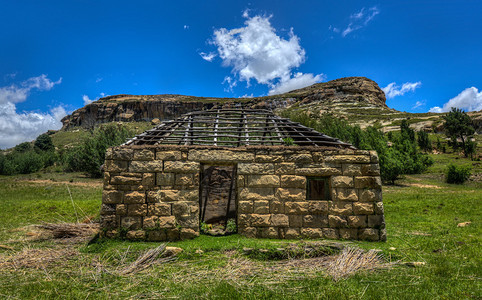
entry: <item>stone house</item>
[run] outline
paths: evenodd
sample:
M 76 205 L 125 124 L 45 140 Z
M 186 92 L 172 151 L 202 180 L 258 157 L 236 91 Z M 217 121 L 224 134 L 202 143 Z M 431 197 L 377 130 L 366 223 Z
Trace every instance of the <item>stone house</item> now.
M 226 224 L 229 219 L 236 221 L 237 233 L 248 237 L 269 238 L 308 238 L 353 239 L 377 241 L 386 241 L 379 165 L 376 152 L 356 149 L 352 146 L 291 121 L 277 116 L 268 110 L 235 109 L 216 109 L 187 114 L 175 120 L 165 122 L 127 142 L 122 146 L 110 148 L 106 154 L 101 215 L 103 234 L 108 237 L 121 236 L 130 239 L 144 239 L 154 241 L 175 240 L 193 238 L 199 235 L 201 223 L 219 222 Z

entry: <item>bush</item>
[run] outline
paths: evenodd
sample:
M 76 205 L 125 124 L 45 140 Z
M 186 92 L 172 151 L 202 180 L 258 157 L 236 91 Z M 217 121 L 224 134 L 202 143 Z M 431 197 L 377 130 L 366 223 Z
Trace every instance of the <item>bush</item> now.
M 458 166 L 451 164 L 447 167 L 446 176 L 446 182 L 448 183 L 461 184 L 465 182 L 470 177 L 471 173 L 471 167 L 469 166 Z
M 38 136 L 34 143 L 35 148 L 41 151 L 54 151 L 55 149 L 54 145 L 51 138 L 48 134 L 45 133 Z
M 429 151 L 433 149 L 432 148 L 431 142 L 428 135 L 425 131 L 421 130 L 418 132 L 417 141 L 420 148 L 421 149 L 425 151 Z
M 90 137 L 84 140 L 81 144 L 67 152 L 65 155 L 65 162 L 67 171 L 78 171 L 87 173 L 92 177 L 99 177 L 102 175 L 101 166 L 104 162 L 107 148 L 120 145 L 133 135 L 127 128 L 121 125 L 109 124 L 100 127 L 94 131 Z
M 23 174 L 27 174 L 32 173 L 38 171 L 44 167 L 44 158 L 39 154 L 32 150 L 28 150 L 30 151 L 20 152 L 14 151 L 6 155 L 2 155 L 0 166 L 0 174 L 5 175 Z

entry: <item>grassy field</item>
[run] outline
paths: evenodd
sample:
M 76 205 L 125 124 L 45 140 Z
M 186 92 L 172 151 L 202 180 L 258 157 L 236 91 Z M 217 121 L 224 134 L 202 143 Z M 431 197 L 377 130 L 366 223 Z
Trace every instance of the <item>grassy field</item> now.
M 145 250 L 156 247 L 160 243 L 134 242 L 111 240 L 92 244 L 33 239 L 30 225 L 45 222 L 75 222 L 98 216 L 102 187 L 100 181 L 85 178 L 80 174 L 42 173 L 30 175 L 0 178 L 0 298 L 13 299 L 37 298 L 41 299 L 60 298 L 64 299 L 157 298 L 206 298 L 257 299 L 261 298 L 300 299 L 482 299 L 481 225 L 482 183 L 472 181 L 462 185 L 451 185 L 444 183 L 442 173 L 446 164 L 455 159 L 449 155 L 435 155 L 436 164 L 425 174 L 407 176 L 392 186 L 384 186 L 383 193 L 388 236 L 387 242 L 349 242 L 351 246 L 366 249 L 379 249 L 386 262 L 398 262 L 389 268 L 362 272 L 335 282 L 317 259 L 270 260 L 243 255 L 242 248 L 276 249 L 290 242 L 301 243 L 305 241 L 267 240 L 247 239 L 237 235 L 222 237 L 202 236 L 193 240 L 168 244 L 184 249 L 177 261 L 156 265 L 131 276 L 120 276 L 118 270 L 133 261 Z M 417 267 L 407 266 L 405 262 L 419 262 Z M 462 222 L 472 222 L 467 227 L 457 227 Z M 474 165 L 475 171 L 480 173 L 480 165 Z M 463 158 L 456 163 L 471 163 Z

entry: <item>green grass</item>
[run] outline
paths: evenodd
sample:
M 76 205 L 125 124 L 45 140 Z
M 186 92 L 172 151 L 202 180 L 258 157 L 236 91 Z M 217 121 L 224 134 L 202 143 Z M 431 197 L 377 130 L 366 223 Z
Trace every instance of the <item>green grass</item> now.
M 35 183 L 25 181 L 28 176 L 0 177 L 0 243 L 14 247 L 14 251 L 0 249 L 0 259 L 26 248 L 43 250 L 73 247 L 77 254 L 44 268 L 0 269 L 0 297 L 49 299 L 54 298 L 78 299 L 145 298 L 258 299 L 262 298 L 299 299 L 481 299 L 481 216 L 482 182 L 472 182 L 462 185 L 444 184 L 441 172 L 450 161 L 465 164 L 470 162 L 464 159 L 455 160 L 452 155 L 441 154 L 433 156 L 436 162 L 426 174 L 406 176 L 394 186 L 384 186 L 383 191 L 388 237 L 387 242 L 351 242 L 356 246 L 366 249 L 380 249 L 388 261 L 425 262 L 424 266 L 412 267 L 400 265 L 390 269 L 358 274 L 336 282 L 320 270 L 301 268 L 286 272 L 282 267 L 286 262 L 249 258 L 241 254 L 243 247 L 275 249 L 291 241 L 281 240 L 249 239 L 236 235 L 221 237 L 202 236 L 192 240 L 169 243 L 185 250 L 176 262 L 154 266 L 140 273 L 129 276 L 116 276 L 116 269 L 132 261 L 145 249 L 156 247 L 158 243 L 106 240 L 90 245 L 67 246 L 49 241 L 40 242 L 8 241 L 22 236 L 12 229 L 41 222 L 72 221 L 76 219 L 66 185 L 70 188 L 75 205 L 88 215 L 99 213 L 101 187 L 93 181 L 74 174 L 36 174 L 29 177 L 55 181 Z M 458 223 L 472 221 L 468 227 L 457 227 Z M 77 182 L 84 182 L 91 185 L 73 185 Z M 201 255 L 195 250 L 204 250 Z

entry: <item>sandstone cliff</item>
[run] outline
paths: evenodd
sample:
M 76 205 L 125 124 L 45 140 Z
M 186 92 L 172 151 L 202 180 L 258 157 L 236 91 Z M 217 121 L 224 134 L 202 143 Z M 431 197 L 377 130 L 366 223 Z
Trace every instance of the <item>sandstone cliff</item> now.
M 386 98 L 383 92 L 375 82 L 363 77 L 348 77 L 313 85 L 305 88 L 274 96 L 258 97 L 249 99 L 235 98 L 214 98 L 177 95 L 116 95 L 103 98 L 75 111 L 71 114 L 62 119 L 64 129 L 79 126 L 89 128 L 101 123 L 116 121 L 149 121 L 155 118 L 163 119 L 172 119 L 187 112 L 212 108 L 217 105 L 233 105 L 238 101 L 254 107 L 268 107 L 272 108 L 281 107 L 294 103 L 307 104 L 312 102 L 329 103 L 343 102 L 348 103 L 356 103 L 388 109 L 385 103 Z

